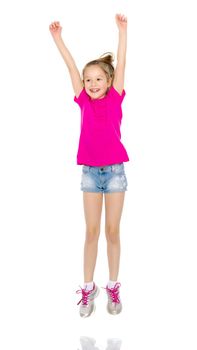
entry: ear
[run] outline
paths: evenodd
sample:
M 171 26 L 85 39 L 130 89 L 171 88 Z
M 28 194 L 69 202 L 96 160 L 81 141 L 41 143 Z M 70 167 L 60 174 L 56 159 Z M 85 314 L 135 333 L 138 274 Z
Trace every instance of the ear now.
M 107 82 L 107 86 L 110 87 L 112 83 L 112 78 L 110 77 Z

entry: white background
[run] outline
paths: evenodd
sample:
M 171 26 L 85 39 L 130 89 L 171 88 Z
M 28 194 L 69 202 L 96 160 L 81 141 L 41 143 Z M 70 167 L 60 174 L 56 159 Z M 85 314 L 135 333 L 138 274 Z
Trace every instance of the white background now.
M 95 338 L 100 350 L 105 349 L 106 339 L 112 337 L 122 338 L 123 344 L 120 350 L 169 349 L 197 349 L 197 337 L 196 234 L 197 174 L 196 153 L 197 145 L 196 130 L 197 62 L 196 39 L 197 31 L 195 1 L 156 0 L 120 1 L 109 0 L 35 1 L 7 1 L 1 5 L 0 14 L 1 25 L 0 38 L 1 51 L 0 80 L 1 87 L 0 120 L 0 211 L 1 215 L 0 266 L 0 314 L 1 328 L 0 349 L 75 350 L 80 347 L 79 337 L 85 335 Z M 105 290 L 101 289 L 96 312 L 90 319 L 83 320 L 79 317 L 77 303 L 81 295 L 74 294 L 83 281 L 82 263 L 84 235 L 84 219 L 80 187 L 81 167 L 76 165 L 80 120 L 79 108 L 73 101 L 74 96 L 66 67 L 49 33 L 48 26 L 53 20 L 59 20 L 63 28 L 62 36 L 81 70 L 86 62 L 108 51 L 116 53 L 118 34 L 114 18 L 116 12 L 128 15 L 128 52 L 125 88 L 127 93 L 123 106 L 122 140 L 129 154 L 131 161 L 125 165 L 129 186 L 126 196 L 121 228 L 122 250 L 120 277 L 122 285 L 121 294 L 124 308 L 121 315 L 113 317 L 107 314 Z M 105 286 L 108 278 L 103 218 L 95 280 L 100 287 Z

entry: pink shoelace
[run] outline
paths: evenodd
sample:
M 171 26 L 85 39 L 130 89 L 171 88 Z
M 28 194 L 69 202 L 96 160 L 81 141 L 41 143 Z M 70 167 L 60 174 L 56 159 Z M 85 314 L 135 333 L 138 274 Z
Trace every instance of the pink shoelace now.
M 116 283 L 114 287 L 112 288 L 108 288 L 108 286 L 105 288 L 112 301 L 113 302 L 118 304 L 120 303 L 119 294 L 119 288 L 121 285 L 120 283 Z
M 77 294 L 81 293 L 82 294 L 82 298 L 81 299 L 77 304 L 78 306 L 82 301 L 82 305 L 88 305 L 88 302 L 89 296 L 92 292 L 92 290 L 89 291 L 85 289 L 82 289 L 80 286 L 80 290 L 77 290 L 76 292 Z

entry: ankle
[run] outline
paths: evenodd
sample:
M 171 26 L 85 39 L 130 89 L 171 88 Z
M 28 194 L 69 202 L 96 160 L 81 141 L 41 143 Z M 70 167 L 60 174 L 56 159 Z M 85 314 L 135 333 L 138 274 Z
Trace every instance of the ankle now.
M 84 282 L 84 289 L 88 291 L 92 290 L 94 287 L 94 282 L 92 281 L 90 282 Z
M 109 280 L 107 286 L 107 287 L 111 289 L 112 288 L 114 288 L 117 282 L 118 281 Z

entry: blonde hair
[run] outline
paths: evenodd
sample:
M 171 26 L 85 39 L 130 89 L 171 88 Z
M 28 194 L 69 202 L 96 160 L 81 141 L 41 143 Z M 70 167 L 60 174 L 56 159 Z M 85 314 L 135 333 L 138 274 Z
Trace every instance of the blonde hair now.
M 97 59 L 91 61 L 87 63 L 83 69 L 82 74 L 82 79 L 84 79 L 84 75 L 86 68 L 93 65 L 97 65 L 103 70 L 106 75 L 108 82 L 111 78 L 112 83 L 113 82 L 114 74 L 114 67 L 112 63 L 114 61 L 114 57 L 113 53 L 109 52 L 107 52 L 105 53 Z

